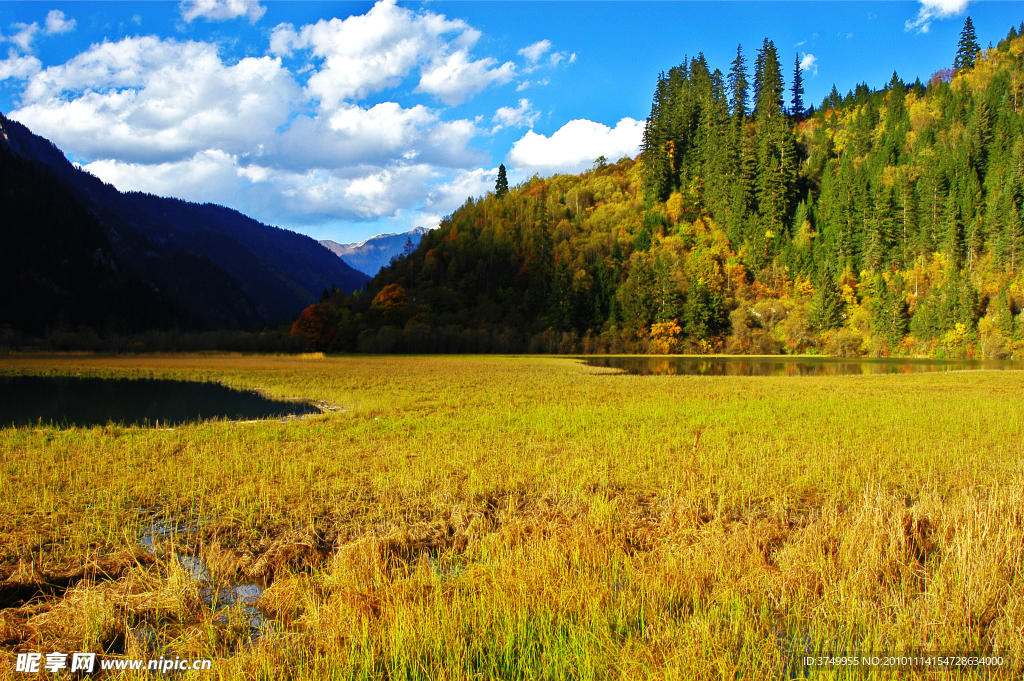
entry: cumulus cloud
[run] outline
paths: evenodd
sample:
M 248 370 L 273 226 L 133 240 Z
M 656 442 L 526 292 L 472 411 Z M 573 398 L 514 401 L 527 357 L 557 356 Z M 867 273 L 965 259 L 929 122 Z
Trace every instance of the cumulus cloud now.
M 444 16 L 428 12 L 420 14 L 398 7 L 393 0 L 379 0 L 367 14 L 321 21 L 297 29 L 292 24 L 280 24 L 272 31 L 270 45 L 271 54 L 289 56 L 300 49 L 306 51 L 320 63 L 306 83 L 309 93 L 326 109 L 332 109 L 344 100 L 360 100 L 376 92 L 396 86 L 417 67 L 422 75 L 416 91 L 434 95 L 447 104 L 459 104 L 491 84 L 504 84 L 514 76 L 514 65 L 508 63 L 496 68 L 496 60 L 489 58 L 474 60 L 469 51 L 480 37 L 480 32 L 460 20 L 449 20 Z
M 0 81 L 11 79 L 16 79 L 23 80 L 27 79 L 36 73 L 41 69 L 41 63 L 35 56 L 18 56 L 12 48 L 7 59 L 0 61 Z
M 925 33 L 929 31 L 931 22 L 936 19 L 944 19 L 956 15 L 961 15 L 971 0 L 920 0 L 920 6 L 918 14 L 915 18 L 905 22 L 905 31 L 915 30 L 920 33 Z
M 534 123 L 541 113 L 532 110 L 529 99 L 524 98 L 519 100 L 517 108 L 505 107 L 500 107 L 496 112 L 492 119 L 496 124 L 491 132 L 496 132 L 501 129 L 507 127 L 528 127 L 532 128 Z
M 805 53 L 799 64 L 801 70 L 806 71 L 811 71 L 816 75 L 818 70 L 817 63 L 817 59 L 813 54 Z
M 526 47 L 518 51 L 518 53 L 526 58 L 529 62 L 534 63 L 538 62 L 543 55 L 552 48 L 552 44 L 550 40 L 544 39 Z
M 63 65 L 49 67 L 31 76 L 22 96 L 22 105 L 12 116 L 59 145 L 83 157 L 112 157 L 127 161 L 158 163 L 185 157 L 208 148 L 218 148 L 230 154 L 251 152 L 261 141 L 274 137 L 275 131 L 286 122 L 301 91 L 291 75 L 275 57 L 245 58 L 230 66 L 221 61 L 216 46 L 200 42 L 178 42 L 149 36 L 95 44 Z
M 468 198 L 481 196 L 494 189 L 497 175 L 498 169 L 477 168 L 470 170 L 461 170 L 448 180 L 432 189 L 425 204 L 425 208 L 440 214 L 449 214 L 463 204 Z M 435 220 L 431 226 L 436 225 L 440 220 Z
M 76 19 L 67 20 L 63 12 L 59 10 L 51 10 L 47 15 L 45 22 L 45 29 L 46 33 L 52 35 L 66 33 L 74 30 L 76 26 Z
M 32 49 L 32 44 L 39 29 L 38 23 L 34 22 L 32 24 L 18 23 L 13 24 L 13 28 L 17 29 L 17 33 L 12 36 L 6 38 L 6 40 L 15 44 L 24 52 L 28 52 Z
M 514 144 L 506 160 L 518 169 L 536 173 L 579 172 L 592 164 L 595 158 L 602 156 L 612 159 L 636 155 L 639 151 L 643 133 L 644 123 L 627 117 L 619 121 L 615 128 L 584 119 L 569 121 L 549 137 L 530 131 Z
M 258 0 L 183 0 L 180 5 L 180 12 L 187 23 L 201 17 L 207 20 L 221 21 L 234 19 L 245 15 L 252 24 L 257 21 L 266 13 L 266 8 L 260 5 Z
M 302 172 L 277 171 L 217 150 L 205 150 L 188 159 L 162 164 L 138 164 L 112 160 L 101 160 L 85 165 L 86 170 L 125 191 L 143 191 L 198 202 L 212 202 L 244 207 L 247 213 L 267 222 L 294 225 L 314 224 L 328 220 L 371 220 L 388 216 L 423 203 L 437 172 L 425 164 L 371 168 L 351 174 L 312 169 Z
M 493 84 L 504 84 L 516 77 L 514 63 L 508 62 L 496 68 L 497 60 L 491 57 L 473 61 L 467 50 L 460 50 L 445 57 L 438 59 L 423 71 L 420 82 L 415 91 L 434 95 L 446 104 L 453 105 L 460 104 Z
M 155 164 L 179 161 L 211 148 L 242 157 L 259 157 L 264 165 L 300 172 L 313 168 L 335 169 L 354 164 L 381 165 L 401 158 L 448 167 L 460 167 L 480 160 L 467 145 L 480 132 L 471 120 L 440 121 L 438 113 L 422 105 L 407 108 L 386 101 L 367 108 L 344 101 L 320 115 L 296 114 L 304 102 L 304 92 L 278 57 L 249 57 L 229 66 L 220 59 L 216 46 L 200 42 L 179 42 L 148 36 L 93 46 L 66 63 L 33 73 L 33 63 L 23 60 L 2 62 L 6 70 L 30 78 L 22 97 L 22 107 L 11 115 L 67 150 L 87 158 L 115 158 L 127 162 Z

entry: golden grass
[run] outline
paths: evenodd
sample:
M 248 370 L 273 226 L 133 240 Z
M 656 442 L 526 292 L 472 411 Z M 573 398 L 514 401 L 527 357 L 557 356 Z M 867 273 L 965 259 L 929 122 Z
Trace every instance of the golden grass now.
M 1024 417 L 1021 406 L 1024 373 L 1006 372 L 807 378 L 625 376 L 565 359 L 504 357 L 334 358 L 211 356 L 114 358 L 0 357 L 0 371 L 217 380 L 276 396 L 324 401 L 339 411 L 290 422 L 210 422 L 162 430 L 114 426 L 66 430 L 43 427 L 0 430 L 0 579 L 24 586 L 76 575 L 69 588 L 0 613 L 0 641 L 8 652 L 121 648 L 128 655 L 148 654 L 137 632 L 148 626 L 171 655 L 215 658 L 213 675 L 222 678 L 502 679 L 779 678 L 786 647 L 884 652 L 978 650 L 1024 660 Z M 266 584 L 259 606 L 273 620 L 272 629 L 252 644 L 241 608 L 217 615 L 201 598 L 202 585 L 174 559 L 170 547 L 139 556 L 137 543 L 154 515 L 193 523 L 193 535 L 175 539 L 205 560 L 215 581 Z

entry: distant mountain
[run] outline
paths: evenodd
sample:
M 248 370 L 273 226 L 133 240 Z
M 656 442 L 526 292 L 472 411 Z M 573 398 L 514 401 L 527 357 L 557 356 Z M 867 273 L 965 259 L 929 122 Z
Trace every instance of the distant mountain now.
M 412 248 L 417 247 L 424 234 L 430 231 L 427 227 L 418 227 L 408 232 L 397 234 L 380 234 L 358 243 L 342 244 L 329 240 L 321 240 L 320 243 L 352 267 L 372 277 L 376 275 L 382 267 L 388 265 L 395 256 L 403 255 L 410 240 Z
M 25 161 L 69 190 L 74 200 L 97 220 L 119 267 L 144 282 L 152 292 L 166 296 L 204 328 L 253 328 L 287 321 L 320 298 L 323 290 L 335 286 L 349 293 L 364 286 L 369 277 L 329 254 L 315 240 L 290 231 L 265 225 L 233 210 L 213 204 L 197 204 L 135 192 L 124 193 L 70 163 L 56 146 L 19 123 L 0 115 L 0 146 Z M 21 227 L 33 234 L 36 229 L 28 222 Z

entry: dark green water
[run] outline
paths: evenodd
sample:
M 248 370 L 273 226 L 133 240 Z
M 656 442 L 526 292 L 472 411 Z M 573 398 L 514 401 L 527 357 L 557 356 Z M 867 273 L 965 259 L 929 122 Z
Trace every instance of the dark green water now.
M 580 358 L 588 365 L 618 369 L 633 375 L 764 376 L 819 376 L 896 374 L 982 370 L 1024 370 L 1024 362 L 957 360 L 875 359 L 823 358 L 809 357 L 664 357 L 597 357 Z
M 235 390 L 218 384 L 156 379 L 120 379 L 26 376 L 0 376 L 0 427 L 21 426 L 41 423 L 62 426 L 81 426 L 104 425 L 110 422 L 127 425 L 152 425 L 169 426 L 211 419 L 228 419 L 251 420 L 320 412 L 311 404 L 268 399 L 255 392 Z

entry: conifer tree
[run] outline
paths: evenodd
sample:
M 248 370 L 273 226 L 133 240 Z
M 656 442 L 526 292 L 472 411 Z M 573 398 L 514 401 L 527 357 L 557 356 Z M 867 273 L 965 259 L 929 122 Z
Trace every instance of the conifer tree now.
M 965 21 L 960 37 L 957 54 L 953 66 L 955 72 L 974 67 L 975 57 L 980 48 L 977 42 L 975 31 L 972 20 L 969 15 Z
M 495 193 L 496 197 L 500 198 L 507 194 L 509 190 L 509 186 L 507 178 L 505 166 L 501 163 L 499 166 L 495 188 Z
M 742 53 L 742 46 L 738 44 L 736 57 L 732 63 L 728 81 L 731 98 L 732 113 L 737 119 L 742 119 L 747 113 L 747 85 L 746 61 Z
M 765 238 L 770 239 L 780 234 L 788 224 L 787 216 L 795 177 L 795 154 L 791 131 L 788 122 L 783 114 L 783 99 L 784 85 L 775 45 L 766 39 L 757 59 L 758 69 L 756 74 L 757 96 L 754 113 L 757 139 L 757 164 L 756 195 Z M 758 241 L 763 236 L 759 232 Z
M 669 84 L 665 74 L 660 73 L 655 91 L 651 111 L 645 125 L 641 147 L 644 163 L 643 188 L 648 200 L 663 200 L 667 198 L 671 189 L 672 173 L 672 160 L 669 156 L 669 124 L 671 103 L 668 90 Z
M 802 117 L 804 110 L 802 72 L 799 55 L 797 53 L 795 63 L 792 90 L 791 115 L 798 118 Z

